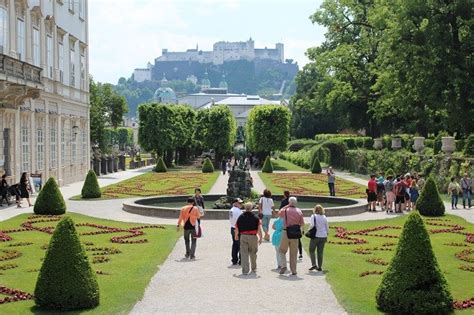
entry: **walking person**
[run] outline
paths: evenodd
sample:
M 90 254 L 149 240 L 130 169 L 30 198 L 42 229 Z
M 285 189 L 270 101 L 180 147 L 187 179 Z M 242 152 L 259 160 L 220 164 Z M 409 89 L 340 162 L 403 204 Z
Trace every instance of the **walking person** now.
M 205 214 L 205 207 L 204 198 L 203 198 L 201 189 L 198 187 L 196 188 L 195 189 L 195 194 L 194 196 L 195 204 L 198 209 L 200 213 L 200 217 L 203 217 Z
M 247 203 L 244 205 L 245 211 L 238 219 L 235 226 L 235 239 L 240 241 L 240 248 L 242 272 L 243 275 L 247 275 L 251 269 L 252 273 L 257 273 L 257 257 L 258 247 L 262 241 L 262 235 L 260 219 L 252 212 L 253 208 L 253 203 Z M 248 265 L 250 260 L 250 266 Z
M 284 233 L 284 220 L 281 218 L 277 218 L 274 222 L 272 226 L 272 227 L 274 231 L 272 235 L 272 244 L 275 248 L 276 253 L 277 269 L 281 269 L 282 263 L 281 265 L 281 260 L 280 247 L 281 243 L 282 233 Z
M 233 265 L 236 265 L 241 263 L 240 252 L 240 240 L 235 238 L 235 226 L 238 219 L 242 214 L 241 206 L 243 201 L 239 198 L 237 198 L 233 200 L 233 205 L 229 212 L 229 218 L 231 230 L 232 243 L 231 260 Z
M 289 204 L 289 202 L 288 200 L 290 196 L 290 192 L 286 190 L 285 192 L 284 190 L 284 199 L 281 201 L 279 209 L 280 210 Z M 303 254 L 302 245 L 301 239 L 298 239 L 298 250 L 299 256 L 297 257 L 301 260 L 303 258 Z
M 177 225 L 177 231 L 179 232 L 181 226 L 185 227 L 184 228 L 184 239 L 186 251 L 184 258 L 195 259 L 195 254 L 197 242 L 196 233 L 196 229 L 195 227 L 200 216 L 199 210 L 194 203 L 194 198 L 190 197 L 187 201 L 187 205 L 181 208 L 181 210 Z
M 455 177 L 452 177 L 451 180 L 450 184 L 448 186 L 448 194 L 451 198 L 451 201 L 452 209 L 457 209 L 457 207 L 459 195 L 461 191 L 461 187 L 459 183 L 457 182 Z
M 1 197 L 0 202 L 0 206 L 3 206 L 3 201 L 4 199 L 9 207 L 10 205 L 8 195 L 9 186 L 6 180 L 6 174 L 3 174 L 2 177 L 0 185 L 0 195 Z
M 462 194 L 463 200 L 463 207 L 465 210 L 467 204 L 469 209 L 471 208 L 472 188 L 472 180 L 469 178 L 467 173 L 463 173 L 465 174 L 461 180 L 461 187 L 463 195 Z
M 326 172 L 327 177 L 328 185 L 330 196 L 335 196 L 335 180 L 336 178 L 335 173 L 332 167 L 330 166 L 329 166 Z
M 264 238 L 267 241 L 271 240 L 270 239 L 269 231 L 269 227 L 273 212 L 274 212 L 275 208 L 273 200 L 271 197 L 272 195 L 270 190 L 266 189 L 263 192 L 263 196 L 260 198 L 258 206 L 259 216 L 260 217 L 262 221 L 262 225 L 264 233 L 265 233 Z
M 223 158 L 221 162 L 221 168 L 224 176 L 226 174 L 227 166 L 227 162 L 225 158 Z
M 278 216 L 285 221 L 280 247 L 281 261 L 281 265 L 280 274 L 283 275 L 287 270 L 287 264 L 286 253 L 289 251 L 290 268 L 292 275 L 297 275 L 297 255 L 298 239 L 301 238 L 302 229 L 304 228 L 304 220 L 303 215 L 300 209 L 296 207 L 297 203 L 296 197 L 290 197 L 288 205 L 279 211 Z
M 406 211 L 410 211 L 412 207 L 412 204 L 410 194 L 410 188 L 412 183 L 412 179 L 410 173 L 407 173 L 404 178 L 405 186 L 405 209 Z
M 20 198 L 17 202 L 17 207 L 19 208 L 21 207 L 21 203 L 23 199 L 27 199 L 28 205 L 29 207 L 33 206 L 30 200 L 30 196 L 31 188 L 30 183 L 28 178 L 28 174 L 27 172 L 23 172 L 21 177 L 20 180 L 19 186 L 20 194 Z
M 384 174 L 383 172 L 379 172 L 379 176 L 376 178 L 377 188 L 377 204 L 382 208 L 380 209 L 385 210 L 386 205 L 386 201 L 384 197 L 385 193 L 384 184 L 385 181 Z
M 310 219 L 310 229 L 316 226 L 316 233 L 315 238 L 310 240 L 309 249 L 311 259 L 312 267 L 308 269 L 311 271 L 314 270 L 322 271 L 323 257 L 324 247 L 327 240 L 328 235 L 329 231 L 329 227 L 324 208 L 320 205 L 316 205 L 314 209 L 314 213 Z M 316 261 L 316 257 L 315 252 L 317 248 L 317 264 Z
M 397 176 L 397 182 L 395 185 L 396 200 L 395 201 L 395 212 L 398 213 L 403 213 L 404 205 L 405 202 L 406 186 L 401 176 Z
M 370 179 L 367 186 L 368 187 L 367 191 L 368 211 L 371 212 L 371 211 L 376 212 L 377 191 L 377 183 L 375 179 L 375 174 L 371 174 L 373 175 L 370 175 Z
M 417 200 L 419 197 L 419 188 L 417 182 L 414 178 L 412 178 L 411 185 L 409 190 L 410 200 L 412 205 L 412 209 L 415 209 Z
M 394 190 L 394 185 L 393 176 L 389 175 L 384 183 L 384 188 L 386 196 L 386 213 L 391 212 L 393 212 L 393 208 L 396 196 Z

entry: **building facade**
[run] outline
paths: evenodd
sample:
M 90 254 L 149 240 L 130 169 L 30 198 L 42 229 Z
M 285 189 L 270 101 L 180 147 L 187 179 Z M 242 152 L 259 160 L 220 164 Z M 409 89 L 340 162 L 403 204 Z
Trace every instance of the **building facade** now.
M 0 96 L 0 127 L 3 132 L 0 144 L 0 169 L 9 176 L 11 184 L 18 182 L 22 172 L 41 174 L 43 182 L 49 177 L 55 177 L 60 185 L 82 180 L 90 167 L 89 102 L 88 5 L 88 0 L 0 0 Z

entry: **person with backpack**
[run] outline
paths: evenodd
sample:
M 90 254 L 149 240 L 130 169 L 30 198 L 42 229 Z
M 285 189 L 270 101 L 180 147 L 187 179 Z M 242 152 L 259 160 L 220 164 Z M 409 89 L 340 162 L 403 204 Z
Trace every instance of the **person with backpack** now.
M 461 191 L 461 187 L 459 183 L 456 182 L 456 178 L 452 176 L 451 181 L 448 186 L 448 194 L 450 195 L 451 199 L 452 209 L 457 209 L 458 199 L 459 195 Z
M 395 213 L 403 213 L 404 205 L 405 207 L 405 203 L 406 197 L 405 199 L 406 191 L 406 185 L 401 175 L 397 177 L 397 182 L 395 185 L 395 191 L 396 195 L 395 204 Z
M 186 249 L 185 258 L 188 258 L 192 260 L 195 259 L 195 254 L 197 242 L 196 225 L 200 216 L 199 209 L 195 205 L 195 199 L 191 196 L 187 201 L 187 205 L 181 208 L 181 209 L 177 225 L 177 231 L 179 232 L 182 225 L 184 229 L 184 233 L 183 235 Z

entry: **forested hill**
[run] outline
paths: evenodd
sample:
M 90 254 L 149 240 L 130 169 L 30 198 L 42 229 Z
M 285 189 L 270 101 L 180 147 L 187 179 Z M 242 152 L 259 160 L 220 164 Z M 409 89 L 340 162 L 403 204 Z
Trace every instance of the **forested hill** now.
M 228 93 L 259 95 L 263 97 L 270 97 L 274 94 L 279 94 L 283 81 L 285 83 L 282 97 L 287 98 L 294 94 L 295 90 L 294 79 L 298 71 L 298 65 L 291 60 L 284 63 L 280 63 L 269 60 L 254 62 L 240 60 L 223 63 L 223 65 L 203 64 L 196 62 L 160 62 L 155 64 L 152 73 L 152 81 L 147 81 L 140 83 L 136 82 L 131 78 L 120 78 L 117 85 L 115 85 L 115 90 L 126 98 L 129 106 L 129 117 L 136 117 L 136 112 L 139 104 L 146 102 L 152 99 L 156 89 L 160 87 L 161 81 L 165 73 L 168 84 L 179 96 L 200 91 L 199 85 L 207 72 L 212 87 L 218 87 L 224 73 L 228 88 Z M 192 74 L 198 79 L 197 85 L 185 79 Z

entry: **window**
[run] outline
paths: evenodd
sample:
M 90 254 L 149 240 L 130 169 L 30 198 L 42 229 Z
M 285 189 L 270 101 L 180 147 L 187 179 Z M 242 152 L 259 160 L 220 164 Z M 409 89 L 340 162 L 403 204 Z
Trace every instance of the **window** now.
M 7 40 L 8 40 L 8 33 L 7 35 L 8 29 L 8 15 L 6 9 L 2 7 L 1 9 L 0 7 L 0 53 L 4 53 Z
M 79 17 L 82 19 L 84 19 L 85 11 L 85 0 L 79 0 Z
M 65 161 L 65 134 L 64 127 L 61 131 L 61 162 L 64 167 Z
M 71 164 L 76 164 L 77 147 L 76 146 L 76 135 L 78 134 L 75 134 L 74 125 L 71 129 Z
M 18 57 L 21 61 L 25 61 L 25 22 L 21 19 L 17 19 L 17 49 Z
M 36 159 L 37 164 L 36 166 L 36 170 L 43 170 L 44 158 L 44 137 L 43 130 L 42 128 L 38 128 L 37 131 L 37 150 L 36 154 L 37 160 Z
M 50 168 L 56 168 L 56 157 L 57 153 L 56 136 L 56 130 L 55 128 L 51 128 L 50 131 Z
M 22 172 L 28 172 L 29 170 L 29 131 L 27 126 L 23 125 L 21 129 L 21 136 L 22 152 L 22 156 L 21 154 L 22 161 L 21 168 Z
M 84 50 L 81 54 L 80 63 L 80 68 L 81 84 L 81 88 L 82 90 L 86 90 L 86 83 L 85 66 L 85 53 Z
M 86 157 L 87 159 L 87 133 L 85 129 L 83 129 L 82 132 L 82 163 L 86 163 L 87 162 Z
M 53 77 L 53 50 L 52 52 L 53 44 L 52 36 L 47 34 L 47 52 L 46 50 L 47 58 L 47 74 L 48 78 L 52 79 Z
M 40 33 L 38 29 L 37 28 L 33 28 L 33 61 L 35 66 L 40 66 Z
M 64 84 L 64 47 L 62 42 L 59 42 L 58 45 L 58 57 L 59 75 L 59 81 Z
M 74 61 L 75 57 L 75 53 L 74 48 L 71 48 L 70 51 L 70 84 L 71 86 L 75 86 L 75 65 Z

